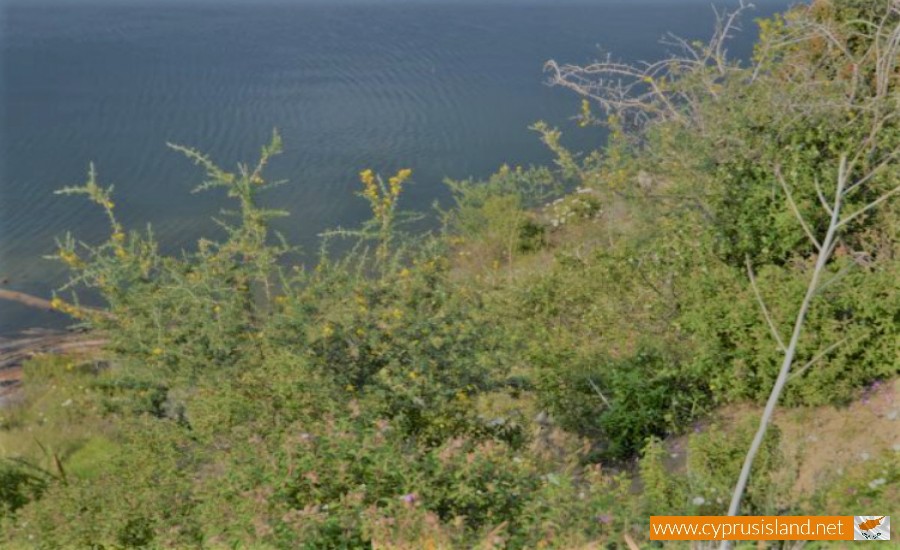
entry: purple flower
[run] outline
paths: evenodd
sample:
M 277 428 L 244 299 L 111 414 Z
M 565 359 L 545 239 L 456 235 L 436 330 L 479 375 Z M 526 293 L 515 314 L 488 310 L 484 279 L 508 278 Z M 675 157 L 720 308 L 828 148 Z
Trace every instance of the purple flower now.
M 401 500 L 405 503 L 411 505 L 418 501 L 418 497 L 416 493 L 409 493 L 400 497 Z
M 601 514 L 603 515 L 598 515 L 596 519 L 601 523 L 606 524 L 607 524 L 611 523 L 613 518 L 610 514 Z

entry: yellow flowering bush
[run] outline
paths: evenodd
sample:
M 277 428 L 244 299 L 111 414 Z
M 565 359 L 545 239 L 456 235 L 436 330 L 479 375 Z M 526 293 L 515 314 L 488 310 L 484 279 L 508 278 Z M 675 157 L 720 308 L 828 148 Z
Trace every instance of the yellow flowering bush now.
M 364 188 L 361 194 L 369 203 L 373 216 L 371 221 L 374 226 L 378 241 L 377 254 L 377 259 L 382 262 L 386 260 L 390 249 L 392 239 L 395 233 L 395 226 L 397 219 L 397 204 L 404 185 L 410 178 L 412 174 L 412 169 L 401 169 L 393 176 L 389 177 L 387 184 L 369 168 L 360 172 L 360 180 Z

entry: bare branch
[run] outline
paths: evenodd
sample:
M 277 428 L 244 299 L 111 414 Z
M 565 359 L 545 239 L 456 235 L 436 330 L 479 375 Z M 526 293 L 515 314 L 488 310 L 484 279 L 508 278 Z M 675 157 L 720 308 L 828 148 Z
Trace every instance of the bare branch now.
M 821 293 L 844 277 L 848 273 L 858 264 L 852 263 L 841 269 L 841 270 L 826 281 L 821 284 L 817 290 L 817 293 L 821 294 Z
M 778 344 L 779 350 L 783 352 L 786 348 L 778 330 L 771 317 L 765 302 L 760 293 L 756 282 L 751 262 L 748 255 L 745 259 L 747 270 L 751 285 L 757 300 L 772 334 Z
M 799 377 L 821 359 L 835 349 L 849 340 L 849 337 L 845 337 L 829 346 L 817 354 L 802 367 L 789 376 L 789 381 Z
M 894 195 L 900 192 L 900 186 L 898 186 L 893 189 L 883 194 L 878 198 L 862 208 L 840 221 L 839 227 L 843 227 L 854 219 L 866 212 L 874 208 Z
M 892 162 L 897 159 L 898 155 L 900 155 L 900 149 L 898 149 L 885 156 L 883 160 L 866 174 L 845 189 L 845 195 L 847 195 L 858 188 L 860 188 L 873 178 Z
M 811 303 L 819 288 L 819 281 L 836 243 L 840 217 L 841 201 L 847 177 L 847 154 L 840 156 L 836 187 L 835 200 L 828 229 L 822 242 L 822 251 L 818 256 L 806 292 L 796 316 L 791 338 L 786 348 L 779 373 L 768 399 L 757 430 L 743 463 L 728 509 L 728 516 L 734 516 L 738 514 L 745 489 L 747 485 L 754 460 L 761 447 L 776 407 L 789 377 L 799 341 Z M 727 541 L 723 541 L 721 548 L 727 549 L 729 545 Z
M 629 64 L 615 61 L 608 54 L 605 59 L 584 66 L 560 64 L 552 59 L 545 64 L 545 71 L 550 73 L 549 84 L 568 88 L 583 96 L 595 100 L 607 114 L 614 114 L 640 127 L 652 121 L 674 121 L 687 126 L 693 125 L 702 127 L 703 123 L 697 108 L 703 98 L 718 98 L 721 79 L 738 68 L 727 56 L 726 44 L 740 28 L 738 23 L 742 14 L 753 6 L 741 0 L 739 7 L 733 11 L 721 13 L 716 11 L 716 24 L 714 34 L 706 44 L 698 46 L 671 34 L 663 38 L 662 43 L 676 48 L 677 52 L 666 59 L 652 63 Z M 692 88 L 670 86 L 673 81 L 683 80 L 685 75 L 698 77 Z
M 588 382 L 591 387 L 603 401 L 607 408 L 611 408 L 611 405 L 609 401 L 600 390 L 591 378 L 588 378 Z
M 727 53 L 725 46 L 728 40 L 732 38 L 732 31 L 740 31 L 738 24 L 740 18 L 744 11 L 753 6 L 746 4 L 744 0 L 740 0 L 739 7 L 733 11 L 720 14 L 715 9 L 717 18 L 716 29 L 710 41 L 710 45 L 714 47 L 715 52 L 714 59 L 719 72 L 724 75 L 727 69 Z
M 792 211 L 802 227 L 807 236 L 816 248 L 821 252 L 822 246 L 816 238 L 800 212 L 786 183 L 781 172 L 780 165 L 775 165 L 775 175 L 786 195 L 790 207 Z
M 827 201 L 821 188 L 821 186 L 818 180 L 818 177 L 814 177 L 814 186 L 819 200 L 821 204 L 825 210 L 830 216 L 832 212 L 831 208 Z

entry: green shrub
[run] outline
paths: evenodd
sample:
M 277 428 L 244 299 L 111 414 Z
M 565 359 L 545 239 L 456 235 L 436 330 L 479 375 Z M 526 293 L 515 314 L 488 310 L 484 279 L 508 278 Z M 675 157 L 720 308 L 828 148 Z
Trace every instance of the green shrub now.
M 539 474 L 528 458 L 516 453 L 504 444 L 490 441 L 473 445 L 465 440 L 452 440 L 443 447 L 434 451 L 429 458 L 433 469 L 429 474 L 428 488 L 423 493 L 423 498 L 442 519 L 449 521 L 456 517 L 464 518 L 468 527 L 476 531 L 485 526 L 495 526 L 505 522 L 510 530 L 516 530 L 521 520 L 521 511 L 537 487 Z
M 525 169 L 518 167 L 511 169 L 505 165 L 486 181 L 464 180 L 446 180 L 454 200 L 453 208 L 442 212 L 444 226 L 451 234 L 465 242 L 474 242 L 494 260 L 512 262 L 516 255 L 537 250 L 543 247 L 545 227 L 531 211 L 560 195 L 562 187 L 559 177 L 550 170 L 542 167 Z
M 18 510 L 30 502 L 39 499 L 49 484 L 49 476 L 39 469 L 30 468 L 27 464 L 4 460 L 0 465 L 0 518 L 5 518 L 12 515 Z
M 688 474 L 694 515 L 722 515 L 726 510 L 748 448 L 755 432 L 758 422 L 756 418 L 748 417 L 738 425 L 726 430 L 716 424 L 699 433 L 691 434 L 688 444 Z M 780 430 L 771 425 L 751 471 L 751 479 L 742 503 L 742 510 L 749 515 L 773 515 L 777 513 L 783 497 L 774 475 L 783 463 L 780 448 Z
M 677 365 L 669 364 L 672 359 L 653 349 L 640 349 L 635 355 L 621 359 L 589 360 L 583 363 L 568 361 L 564 358 L 550 359 L 542 368 L 539 395 L 553 416 L 564 428 L 599 439 L 601 455 L 615 459 L 625 459 L 635 455 L 652 436 L 664 436 L 677 430 L 701 410 L 707 400 L 707 390 L 702 380 L 693 380 L 680 374 Z
M 818 405 L 849 400 L 866 384 L 895 375 L 900 367 L 896 352 L 898 300 L 900 296 L 893 283 L 897 277 L 897 261 L 885 261 L 866 269 L 853 266 L 850 258 L 839 258 L 829 270 L 830 277 L 840 273 L 840 279 L 824 291 L 811 309 L 799 343 L 795 371 L 785 393 L 785 402 L 792 405 Z M 728 269 L 719 269 L 696 278 L 695 283 L 685 289 L 685 303 L 678 321 L 693 337 L 696 352 L 689 360 L 688 368 L 705 376 L 720 403 L 748 398 L 762 403 L 767 397 L 781 365 L 782 355 L 769 329 L 754 293 L 738 274 Z M 797 305 L 806 291 L 810 265 L 805 261 L 789 269 L 771 266 L 761 269 L 756 275 L 758 286 L 781 333 L 789 334 Z M 727 302 L 719 298 L 724 294 L 730 295 Z
M 116 546 L 132 547 L 150 545 L 158 546 L 198 547 L 202 538 L 193 516 L 195 505 L 189 490 L 192 454 L 178 433 L 179 429 L 171 424 L 152 422 L 141 422 L 134 426 L 133 438 L 117 448 L 116 454 L 102 454 L 103 475 L 86 477 L 69 476 L 65 483 L 54 483 L 49 486 L 41 499 L 19 510 L 14 521 L 7 523 L 7 536 L 30 541 L 37 548 Z
M 691 499 L 688 494 L 689 486 L 686 478 L 671 472 L 669 453 L 665 444 L 659 438 L 651 438 L 643 449 L 643 453 L 639 463 L 639 469 L 642 492 L 643 508 L 647 515 L 679 515 L 685 512 Z

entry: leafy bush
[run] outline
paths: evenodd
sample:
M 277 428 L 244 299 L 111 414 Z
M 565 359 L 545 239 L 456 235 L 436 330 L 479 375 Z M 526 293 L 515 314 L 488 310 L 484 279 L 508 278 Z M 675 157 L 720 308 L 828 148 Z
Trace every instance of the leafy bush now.
M 48 484 L 48 479 L 45 473 L 40 470 L 34 471 L 26 464 L 20 464 L 4 461 L 0 466 L 0 518 L 13 514 L 28 503 L 41 497 Z
M 757 419 L 748 418 L 728 431 L 715 425 L 700 433 L 691 434 L 688 445 L 688 477 L 696 515 L 717 515 L 725 512 L 748 447 L 755 431 Z M 781 492 L 774 475 L 781 465 L 782 458 L 779 448 L 780 433 L 776 427 L 769 430 L 751 472 L 752 482 L 744 498 L 743 507 L 747 514 L 770 515 L 778 513 L 780 505 L 779 498 Z
M 678 374 L 678 366 L 667 364 L 672 359 L 661 355 L 658 350 L 642 349 L 632 356 L 616 360 L 607 359 L 576 366 L 569 360 L 551 361 L 543 365 L 539 393 L 546 407 L 564 428 L 599 439 L 601 455 L 614 459 L 625 459 L 635 455 L 653 435 L 660 437 L 674 432 L 701 409 L 706 400 L 703 382 L 690 379 Z M 559 363 L 568 364 L 565 370 L 559 368 Z
M 135 427 L 134 439 L 128 441 L 114 453 L 103 455 L 104 475 L 89 478 L 73 477 L 65 483 L 55 483 L 47 489 L 41 500 L 18 511 L 8 533 L 44 548 L 113 546 L 138 547 L 153 543 L 162 546 L 197 547 L 201 539 L 193 516 L 195 504 L 188 489 L 191 469 L 191 452 L 174 435 L 170 426 L 153 422 L 141 422 Z
M 486 252 L 494 259 L 512 262 L 519 253 L 533 251 L 543 247 L 545 228 L 532 211 L 560 194 L 563 186 L 558 176 L 548 168 L 541 167 L 525 169 L 519 166 L 514 169 L 504 165 L 486 181 L 463 180 L 459 181 L 446 180 L 454 199 L 454 207 L 442 213 L 444 226 L 459 240 L 477 243 L 479 249 Z

